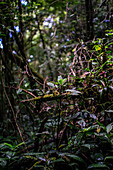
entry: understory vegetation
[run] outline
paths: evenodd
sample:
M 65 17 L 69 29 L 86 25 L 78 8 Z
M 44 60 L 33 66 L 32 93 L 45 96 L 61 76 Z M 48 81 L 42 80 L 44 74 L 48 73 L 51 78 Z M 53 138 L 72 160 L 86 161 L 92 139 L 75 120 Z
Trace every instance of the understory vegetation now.
M 68 0 L 58 1 L 45 0 L 35 1 L 22 1 L 18 0 L 14 1 L 6 0 L 2 0 L 0 4 L 0 93 L 0 170 L 33 170 L 37 169 L 42 170 L 95 170 L 109 170 L 113 169 L 113 36 L 112 21 L 113 16 L 112 1 L 94 1 L 86 0 L 68 2 Z

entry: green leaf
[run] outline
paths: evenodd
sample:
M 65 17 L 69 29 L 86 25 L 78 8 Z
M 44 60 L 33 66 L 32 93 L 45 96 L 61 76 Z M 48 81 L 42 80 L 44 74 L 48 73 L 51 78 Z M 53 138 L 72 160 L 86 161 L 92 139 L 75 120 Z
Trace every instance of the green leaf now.
M 29 83 L 27 83 L 26 82 L 25 87 L 28 87 L 29 85 Z
M 88 165 L 88 169 L 99 168 L 105 168 L 109 169 L 107 165 L 103 164 L 93 164 L 89 166 Z
M 48 82 L 47 81 L 47 85 L 53 88 L 57 86 L 53 84 L 54 83 Z
M 106 126 L 107 133 L 108 133 L 112 130 L 113 126 L 112 122 L 111 124 L 110 124 Z
M 63 85 L 63 79 L 60 79 L 59 81 L 60 85 Z
M 81 92 L 77 90 L 72 89 L 68 89 L 64 91 L 69 92 L 72 94 L 70 95 L 75 95 L 76 96 L 80 94 L 81 94 Z
M 109 113 L 113 113 L 113 110 L 105 110 L 105 112 Z
M 0 2 L 0 5 L 5 4 L 7 4 L 7 2 Z
M 68 165 L 76 167 L 76 170 L 80 170 L 78 169 L 77 169 L 79 165 L 78 164 L 73 162 L 74 163 L 71 163 Z
M 37 165 L 33 167 L 44 168 L 44 166 L 42 165 Z
M 112 42 L 107 45 L 112 45 L 113 43 L 113 42 Z
M 19 144 L 14 147 L 16 148 L 26 143 L 23 142 Z
M 106 130 L 106 127 L 101 123 L 97 120 L 96 120 L 99 125 L 105 130 Z
M 82 131 L 84 132 L 92 130 L 91 129 L 91 127 L 87 127 L 89 128 L 86 128 Z
M 59 162 L 65 162 L 64 159 L 60 158 L 59 159 L 53 160 L 52 163 Z
M 99 153 L 95 153 L 93 157 L 96 163 L 98 161 L 103 161 L 103 154 Z
M 68 157 L 80 162 L 85 163 L 83 159 L 80 157 L 76 155 L 70 154 L 65 155 L 68 156 Z
M 7 162 L 4 158 L 0 158 L 0 166 L 5 167 L 7 163 Z
M 107 30 L 104 32 L 113 32 L 113 29 L 109 29 L 111 30 Z
M 24 156 L 38 156 L 46 154 L 46 152 L 37 153 L 31 152 L 33 153 L 24 153 Z
M 5 37 L 7 35 L 3 34 L 0 34 L 0 37 Z
M 91 149 L 91 145 L 89 144 L 83 144 L 82 146 L 87 148 L 90 149 Z
M 6 151 L 8 152 L 5 152 L 6 156 L 6 160 L 8 158 L 9 159 L 13 158 L 11 157 L 14 156 L 14 152 L 10 151 Z
M 22 91 L 22 89 L 18 89 L 17 92 L 17 94 L 20 94 Z
M 71 51 L 74 52 L 75 52 L 76 49 L 75 48 Z
M 108 36 L 111 35 L 109 36 L 113 35 L 113 33 L 108 33 L 104 35 Z
M 58 82 L 61 86 L 62 85 L 66 82 L 66 79 L 63 79 L 62 76 L 58 76 Z
M 105 157 L 104 161 L 108 160 L 113 159 L 113 156 L 109 156 Z
M 63 80 L 62 76 L 58 76 L 58 80 L 59 82 L 62 78 Z
M 93 49 L 94 47 L 96 51 L 102 50 L 101 49 L 101 45 L 94 45 Z
M 3 143 L 6 145 L 10 147 L 10 148 L 14 148 L 13 147 L 12 145 L 8 143 Z

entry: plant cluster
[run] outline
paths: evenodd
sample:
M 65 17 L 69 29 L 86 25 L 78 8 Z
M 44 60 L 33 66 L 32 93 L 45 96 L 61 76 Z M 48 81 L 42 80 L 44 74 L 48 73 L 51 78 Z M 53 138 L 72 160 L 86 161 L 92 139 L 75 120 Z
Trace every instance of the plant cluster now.
M 112 34 L 113 36 L 112 23 L 112 1 L 103 1 L 100 5 L 100 1 L 82 0 L 84 1 L 73 1 L 64 0 L 60 1 L 42 0 L 38 1 L 34 0 L 2 0 L 0 3 L 0 89 L 1 91 L 0 96 L 1 100 L 0 105 L 0 170 L 4 169 L 13 170 L 33 170 L 37 169 L 42 170 L 59 170 L 64 168 L 67 170 L 85 170 L 90 169 L 94 170 L 113 169 L 113 76 L 113 43 Z
M 45 82 L 46 87 L 44 92 L 39 91 L 39 96 L 33 96 L 33 91 L 26 82 L 24 90 L 20 88 L 17 90 L 19 106 L 18 110 L 21 110 L 21 114 L 19 114 L 16 120 L 17 124 L 16 124 L 20 137 L 15 135 L 16 132 L 9 131 L 7 137 L 1 137 L 0 143 L 1 153 L 0 164 L 1 168 L 12 169 L 32 169 L 60 169 L 64 168 L 69 169 L 111 169 L 113 166 L 112 160 L 113 160 L 113 115 L 112 117 L 113 109 L 113 76 L 111 51 L 106 50 L 106 62 L 102 64 L 102 57 L 104 57 L 102 46 L 102 39 L 97 41 L 93 42 L 93 46 L 92 51 L 94 55 L 91 61 L 92 65 L 92 69 L 88 68 L 84 70 L 82 75 L 74 76 L 70 75 L 68 78 L 59 76 L 56 82 Z M 104 47 L 107 49 L 111 42 Z M 75 48 L 72 52 L 76 53 Z M 11 127 L 10 122 L 7 125 Z M 25 110 L 29 110 L 26 114 Z M 19 127 L 21 127 L 21 132 L 19 128 Z

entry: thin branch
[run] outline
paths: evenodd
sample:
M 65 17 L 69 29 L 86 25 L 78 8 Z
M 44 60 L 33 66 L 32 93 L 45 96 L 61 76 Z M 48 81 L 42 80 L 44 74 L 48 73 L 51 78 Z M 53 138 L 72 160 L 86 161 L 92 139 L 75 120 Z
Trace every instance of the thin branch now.
M 5 87 L 3 79 L 2 78 L 2 82 L 5 95 L 8 101 L 9 105 L 11 108 L 13 115 L 13 119 L 14 117 L 15 124 L 20 136 L 22 141 L 24 144 L 27 151 L 28 153 L 27 147 L 24 140 L 21 132 L 16 120 L 15 113 L 9 98 L 5 89 Z
M 64 98 L 67 97 L 71 97 L 76 96 L 77 97 L 80 95 L 76 95 L 69 93 L 71 92 L 66 93 L 62 93 L 60 96 L 59 91 L 57 95 L 57 93 L 53 94 L 55 93 L 51 94 L 47 94 L 43 96 L 39 96 L 37 97 L 24 100 L 20 101 L 22 102 L 26 102 L 35 101 L 49 101 L 59 99 L 59 98 L 64 97 Z

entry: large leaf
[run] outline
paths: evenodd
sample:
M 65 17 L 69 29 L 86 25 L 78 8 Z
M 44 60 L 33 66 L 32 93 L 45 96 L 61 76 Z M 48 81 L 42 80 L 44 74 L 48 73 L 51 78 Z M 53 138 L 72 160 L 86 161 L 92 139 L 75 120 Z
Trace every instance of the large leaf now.
M 55 85 L 55 84 L 51 82 L 47 82 L 47 85 L 53 88 L 57 87 L 57 85 Z
M 5 148 L 5 147 L 8 148 L 12 149 L 14 147 L 12 145 L 8 143 L 5 143 L 0 145 Z
M 89 149 L 91 149 L 91 144 L 84 144 L 81 146 Z
M 104 160 L 106 160 L 104 161 L 111 160 L 113 161 L 113 156 L 108 156 L 107 157 L 106 156 Z
M 113 126 L 113 124 L 111 123 L 106 126 L 107 132 L 108 133 L 112 130 Z
M 36 152 L 33 152 L 29 153 L 24 153 L 24 156 L 38 156 L 46 154 L 46 152 L 34 153 Z
M 81 94 L 81 92 L 77 90 L 72 89 L 68 89 L 64 91 L 69 92 L 72 94 L 70 95 L 75 95 L 76 96 Z
M 80 157 L 76 155 L 72 154 L 68 154 L 65 156 L 69 156 L 68 157 L 73 159 L 82 163 L 85 163 L 83 159 Z
M 109 167 L 107 165 L 103 164 L 90 164 L 92 165 L 88 166 L 88 169 L 99 168 L 105 168 L 109 169 Z

